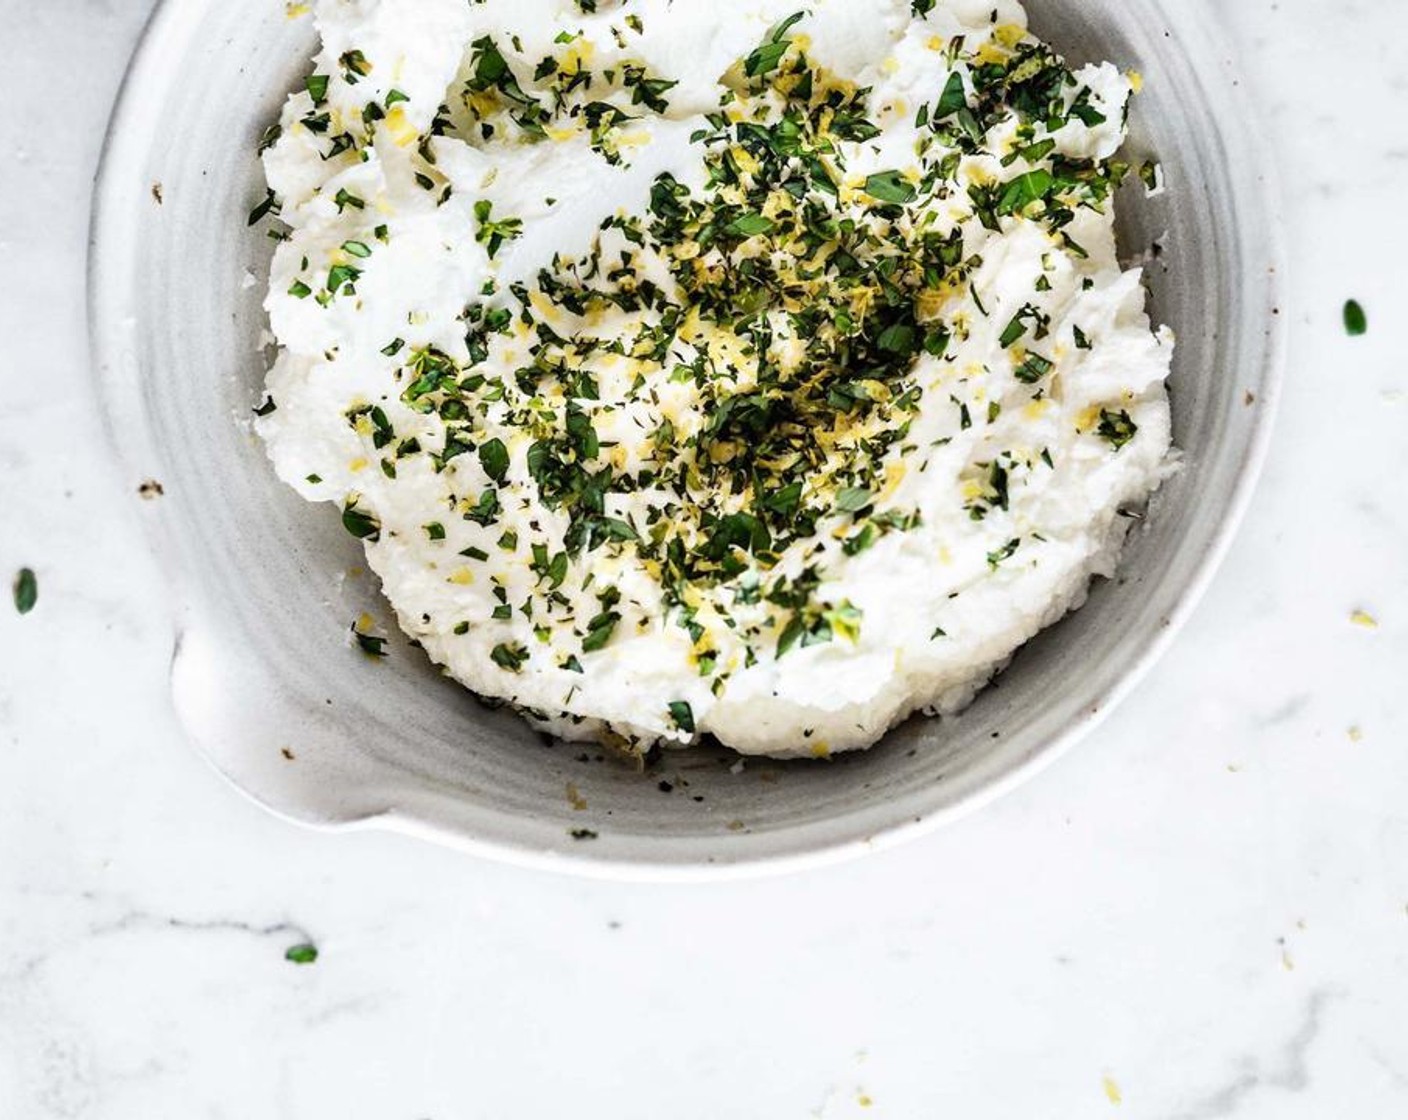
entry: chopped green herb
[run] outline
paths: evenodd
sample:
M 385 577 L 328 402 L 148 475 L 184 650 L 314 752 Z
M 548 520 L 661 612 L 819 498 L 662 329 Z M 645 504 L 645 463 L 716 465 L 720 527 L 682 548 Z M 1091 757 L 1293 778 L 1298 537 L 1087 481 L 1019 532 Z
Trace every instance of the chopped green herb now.
M 736 219 L 726 227 L 726 231 L 737 236 L 746 238 L 768 233 L 774 228 L 774 222 L 759 214 L 745 214 Z
M 357 508 L 355 498 L 348 500 L 342 515 L 342 521 L 345 529 L 356 538 L 375 541 L 379 539 L 381 526 L 379 521 L 369 513 Z
M 285 953 L 285 960 L 298 965 L 310 965 L 317 961 L 319 954 L 317 947 L 310 943 L 301 943 L 288 948 Z
M 475 239 L 485 246 L 490 259 L 494 258 L 504 243 L 520 237 L 522 233 L 522 220 L 517 218 L 491 219 L 493 204 L 488 200 L 480 200 L 474 204 L 474 213 L 478 226 Z
M 37 577 L 32 569 L 26 567 L 19 571 L 13 583 L 13 600 L 15 608 L 20 615 L 25 615 L 32 611 L 37 603 L 38 593 Z
M 250 213 L 247 224 L 252 227 L 270 213 L 278 214 L 279 210 L 279 202 L 273 190 L 269 188 L 264 199 Z
M 1343 313 L 1344 326 L 1347 334 L 1353 337 L 1363 336 L 1367 331 L 1367 316 L 1361 304 L 1352 298 L 1345 303 Z
M 967 103 L 964 84 L 961 74 L 955 70 L 948 79 L 932 119 L 937 122 L 967 107 Z
M 495 664 L 509 672 L 518 673 L 529 658 L 529 650 L 520 643 L 500 643 L 494 647 L 491 653 L 491 659 Z
M 917 194 L 916 188 L 897 171 L 888 171 L 868 176 L 864 189 L 867 194 L 881 201 L 898 204 L 905 204 L 913 201 Z
M 847 488 L 839 492 L 836 497 L 835 508 L 838 512 L 849 513 L 857 513 L 869 507 L 874 500 L 874 496 L 870 490 L 863 488 Z
M 693 734 L 697 730 L 691 704 L 684 701 L 674 701 L 669 704 L 669 712 L 672 720 L 678 729 L 689 734 Z
M 1100 423 L 1097 430 L 1099 435 L 1109 441 L 1117 452 L 1132 440 L 1139 429 L 1127 411 L 1122 410 L 1118 412 L 1103 408 L 1100 415 Z
M 744 72 L 749 77 L 759 77 L 777 69 L 781 61 L 791 44 L 791 40 L 787 36 L 787 32 L 804 17 L 804 12 L 797 12 L 780 22 L 770 30 L 763 43 L 749 55 L 745 61 Z
M 510 462 L 508 450 L 502 440 L 494 438 L 481 445 L 479 449 L 479 456 L 480 462 L 486 473 L 494 482 L 501 483 L 506 477 Z
M 387 642 L 386 638 L 370 634 L 364 632 L 354 623 L 352 631 L 356 642 L 361 651 L 371 657 L 382 658 L 387 656 L 386 648 Z

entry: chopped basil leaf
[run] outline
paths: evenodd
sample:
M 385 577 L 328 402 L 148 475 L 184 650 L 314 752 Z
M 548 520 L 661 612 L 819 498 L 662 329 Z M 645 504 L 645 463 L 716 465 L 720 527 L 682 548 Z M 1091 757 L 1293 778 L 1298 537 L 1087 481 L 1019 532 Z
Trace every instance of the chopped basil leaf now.
M 38 597 L 37 577 L 32 569 L 25 567 L 18 572 L 13 584 L 13 600 L 16 611 L 21 615 L 29 614 L 35 607 Z

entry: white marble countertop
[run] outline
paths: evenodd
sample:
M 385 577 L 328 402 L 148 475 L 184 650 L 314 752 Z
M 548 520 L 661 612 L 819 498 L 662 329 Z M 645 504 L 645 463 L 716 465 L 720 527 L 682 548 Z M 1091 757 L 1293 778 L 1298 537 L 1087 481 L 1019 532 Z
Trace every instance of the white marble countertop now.
M 0 1119 L 462 1120 L 508 1117 L 721 1120 L 808 1118 L 1374 1118 L 1408 1115 L 1408 563 L 1408 356 L 1392 335 L 1405 309 L 1408 70 L 1400 46 L 1408 21 L 1402 0 L 1345 0 L 1327 22 L 1320 0 L 1246 0 L 1221 7 L 1281 154 L 1290 245 L 1288 389 L 1265 480 L 1240 538 L 1203 607 L 1156 672 L 1098 732 L 1051 771 L 981 815 L 896 851 L 780 880 L 684 887 L 603 884 L 508 869 L 389 835 L 320 836 L 273 819 L 230 790 L 183 742 L 167 702 L 163 590 L 142 538 L 136 483 L 109 466 L 90 390 L 81 302 L 88 196 L 110 101 L 151 0 L 0 1 L 10 52 L 0 138 L 0 342 L 6 406 L 0 412 L 0 573 L 36 569 L 40 602 L 24 618 L 0 602 Z M 1348 296 L 1367 307 L 1369 335 L 1348 339 L 1339 319 Z M 316 964 L 290 964 L 286 949 L 315 942 Z

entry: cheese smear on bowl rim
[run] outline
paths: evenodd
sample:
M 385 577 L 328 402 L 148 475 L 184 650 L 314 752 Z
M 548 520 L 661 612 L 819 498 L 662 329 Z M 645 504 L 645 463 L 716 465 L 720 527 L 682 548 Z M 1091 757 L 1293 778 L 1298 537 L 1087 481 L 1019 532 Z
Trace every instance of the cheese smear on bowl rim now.
M 484 0 L 322 0 L 314 6 L 323 49 L 262 146 L 271 210 L 282 220 L 266 305 L 279 347 L 258 427 L 280 476 L 310 500 L 337 503 L 406 630 L 448 674 L 562 739 L 601 739 L 635 753 L 712 736 L 743 753 L 817 757 L 870 746 L 910 713 L 960 711 L 1027 640 L 1083 602 L 1091 579 L 1113 573 L 1130 521 L 1169 471 L 1171 331 L 1150 329 L 1139 271 L 1119 267 L 1112 208 L 1133 78 L 1107 63 L 1072 70 L 1030 33 L 1014 0 L 834 0 L 671 5 L 663 0 Z

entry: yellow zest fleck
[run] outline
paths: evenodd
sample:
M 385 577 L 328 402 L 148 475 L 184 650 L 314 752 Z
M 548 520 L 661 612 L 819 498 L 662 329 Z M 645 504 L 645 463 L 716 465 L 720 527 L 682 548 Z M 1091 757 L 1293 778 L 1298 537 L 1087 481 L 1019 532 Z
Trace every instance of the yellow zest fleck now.
M 730 462 L 737 456 L 740 450 L 739 445 L 731 441 L 719 441 L 710 444 L 709 455 L 711 462 L 719 465 Z
M 309 14 L 311 10 L 311 6 L 306 3 L 288 2 L 285 7 L 286 18 L 291 20 L 299 18 Z
M 1026 34 L 1026 30 L 1023 26 L 1012 23 L 1005 23 L 997 26 L 994 30 L 994 38 L 1005 47 L 1012 48 L 1022 41 Z
M 398 147 L 408 147 L 416 142 L 419 137 L 419 132 L 410 122 L 402 104 L 397 104 L 387 112 L 384 124 L 388 134 Z
M 453 572 L 448 578 L 448 582 L 462 586 L 467 586 L 472 585 L 475 581 L 475 575 L 468 567 L 460 567 Z
M 908 468 L 903 462 L 894 462 L 887 465 L 885 472 L 885 483 L 880 494 L 880 499 L 885 500 L 892 496 L 907 476 Z
M 936 52 L 941 52 L 947 47 L 947 41 L 943 36 L 937 35 L 933 35 L 927 39 L 925 45 L 928 50 Z
M 818 759 L 826 759 L 830 757 L 831 753 L 829 745 L 821 740 L 811 745 L 811 757 Z
M 359 617 L 356 623 L 356 630 L 361 633 L 368 633 L 375 628 L 375 619 L 368 613 L 362 613 Z
M 1048 398 L 1041 398 L 1030 401 L 1024 408 L 1023 413 L 1025 419 L 1032 420 L 1040 419 L 1049 410 L 1050 402 Z
M 1102 409 L 1101 405 L 1093 405 L 1080 412 L 1076 419 L 1076 427 L 1079 432 L 1085 432 L 1094 428 L 1100 421 Z
M 349 463 L 349 470 L 353 473 L 359 473 L 364 470 L 369 464 L 366 458 L 360 457 L 353 460 Z
M 595 50 L 594 44 L 591 40 L 583 38 L 577 38 L 564 54 L 560 62 L 560 66 L 563 72 L 570 75 L 574 75 L 580 73 L 584 66 L 592 60 Z
M 1138 94 L 1144 89 L 1144 79 L 1141 73 L 1136 70 L 1129 70 L 1126 75 L 1129 82 L 1134 93 Z
M 1362 741 L 1364 737 L 1364 731 L 1356 725 L 1349 728 L 1347 734 L 1351 742 L 1358 743 Z
M 997 182 L 996 177 L 980 164 L 974 163 L 969 163 L 964 166 L 964 171 L 970 183 L 976 186 L 983 187 L 992 185 Z
M 584 811 L 588 809 L 588 803 L 582 796 L 576 784 L 569 781 L 566 785 L 566 791 L 567 801 L 574 811 Z
M 1114 1078 L 1107 1075 L 1102 1080 L 1104 1091 L 1107 1098 L 1112 1104 L 1119 1105 L 1122 1101 L 1122 1094 L 1120 1088 Z
M 750 174 L 755 174 L 759 169 L 759 163 L 745 148 L 739 145 L 733 145 L 730 149 L 730 155 L 741 171 Z
M 470 92 L 466 98 L 466 105 L 480 118 L 488 117 L 498 110 L 500 103 L 497 93 L 492 90 Z
M 857 1096 L 857 1103 L 860 1108 L 870 1108 L 873 1104 L 873 1100 L 869 1095 L 864 1092 L 860 1092 Z
M 535 289 L 530 294 L 530 302 L 540 318 L 550 324 L 558 322 L 563 318 L 557 304 L 553 303 L 541 290 Z
M 1284 971 L 1294 971 L 1295 965 L 1293 960 L 1287 950 L 1283 949 L 1281 956 L 1281 964 Z
M 1353 625 L 1366 629 L 1375 630 L 1379 628 L 1379 624 L 1376 618 L 1363 610 L 1356 610 L 1350 615 L 1350 620 Z
M 549 138 L 556 142 L 561 142 L 573 139 L 578 134 L 578 130 L 574 128 L 563 128 L 545 127 L 544 131 Z
M 916 301 L 916 308 L 921 322 L 928 322 L 938 318 L 944 306 L 950 297 L 948 292 L 942 288 L 926 288 L 919 295 Z
M 1000 65 L 1006 62 L 1011 56 L 1011 52 L 1000 44 L 991 42 L 985 44 L 977 51 L 976 56 L 978 63 L 986 65 Z
M 881 66 L 881 71 L 887 75 L 894 75 L 899 71 L 900 67 L 898 60 L 891 55 L 882 61 Z

